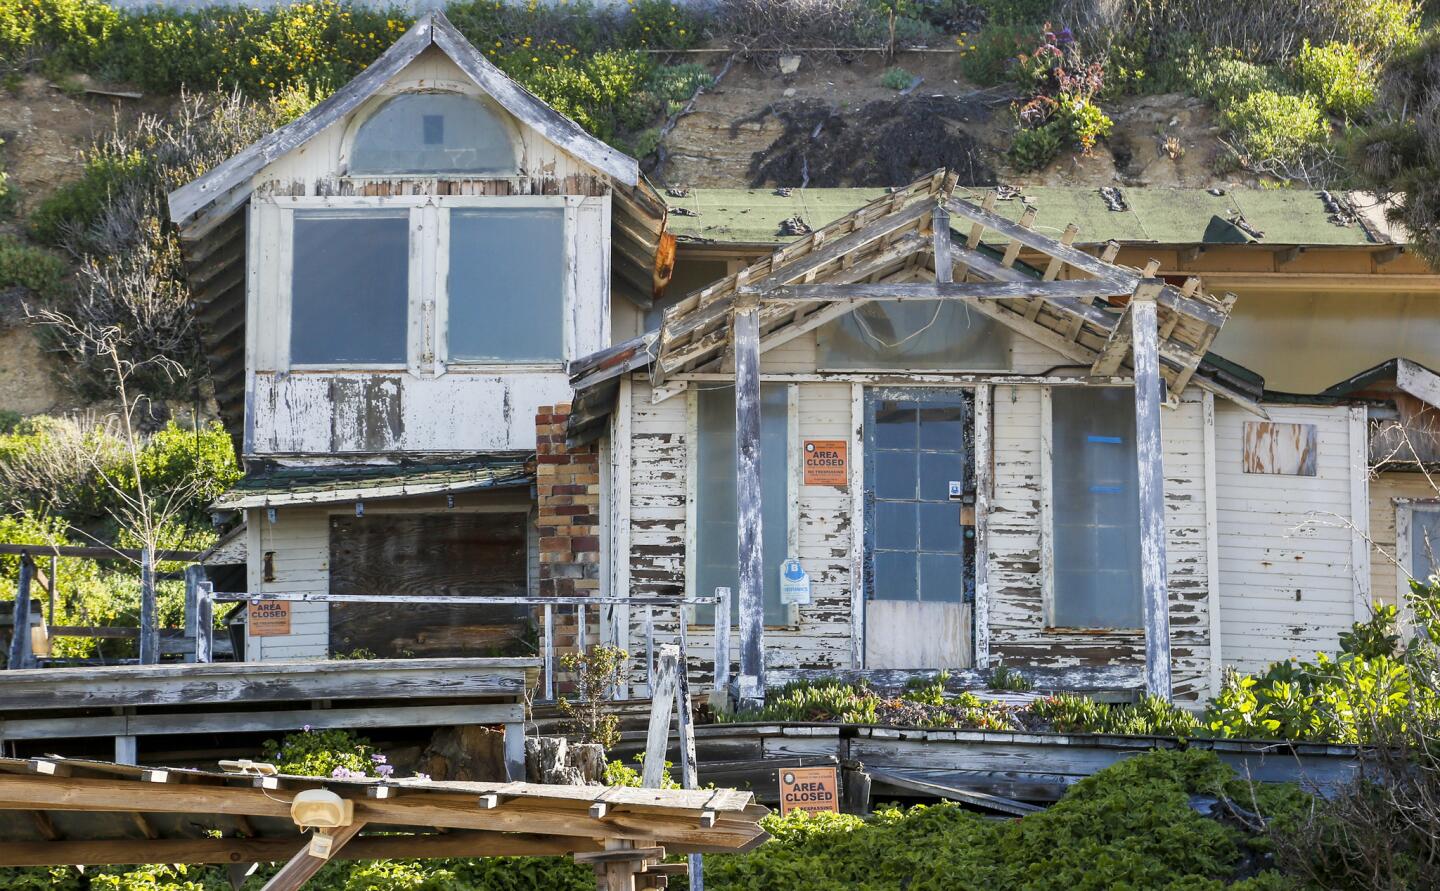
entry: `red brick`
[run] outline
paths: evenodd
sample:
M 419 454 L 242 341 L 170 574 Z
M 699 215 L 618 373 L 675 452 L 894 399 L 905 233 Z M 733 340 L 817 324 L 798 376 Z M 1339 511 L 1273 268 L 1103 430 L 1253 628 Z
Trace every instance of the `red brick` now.
M 576 536 L 571 539 L 571 547 L 577 551 L 598 551 L 600 547 L 600 542 L 598 536 L 589 535 L 591 536 Z

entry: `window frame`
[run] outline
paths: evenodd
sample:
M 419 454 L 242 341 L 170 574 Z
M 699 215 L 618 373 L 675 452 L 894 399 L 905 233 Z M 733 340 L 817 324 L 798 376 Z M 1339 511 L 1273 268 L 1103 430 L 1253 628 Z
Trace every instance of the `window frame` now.
M 1126 636 L 1143 637 L 1145 633 L 1143 626 L 1121 627 L 1056 626 L 1056 575 L 1054 467 L 1054 435 L 1053 394 L 1055 387 L 1043 386 L 1040 392 L 1040 481 L 1041 485 L 1040 564 L 1044 625 L 1042 632 L 1048 635 L 1069 635 L 1112 634 Z M 1111 388 L 1133 390 L 1131 386 L 1111 384 Z M 1067 386 L 1058 388 L 1065 392 L 1075 388 Z
M 1413 516 L 1415 512 L 1435 513 L 1440 514 L 1440 498 L 1395 498 L 1394 502 L 1396 511 L 1395 526 L 1396 531 L 1395 554 L 1399 569 L 1396 574 L 1396 602 L 1399 607 L 1400 627 L 1407 632 L 1414 626 L 1414 618 L 1408 606 L 1409 587 L 1414 559 L 1413 548 Z
M 454 180 L 509 179 L 522 175 L 521 167 L 524 159 L 524 139 L 512 116 L 491 97 L 472 83 L 442 79 L 431 81 L 423 89 L 412 83 L 387 86 L 365 101 L 351 117 L 340 140 L 337 168 L 346 179 L 361 182 L 403 180 Z M 505 173 L 440 173 L 400 174 L 353 173 L 349 171 L 354 151 L 354 142 L 360 130 L 389 100 L 409 93 L 455 93 L 488 106 L 505 128 L 517 166 L 515 170 Z
M 713 596 L 713 592 L 696 591 L 698 576 L 698 544 L 697 537 L 699 514 L 698 470 L 699 460 L 699 397 L 697 388 L 691 385 L 686 392 L 686 451 L 685 544 L 684 561 L 685 597 Z M 784 457 L 787 470 L 786 559 L 792 556 L 799 557 L 800 452 L 797 443 L 799 435 L 799 385 L 795 383 L 785 384 L 786 408 L 786 453 Z M 797 631 L 800 624 L 800 604 L 787 604 L 785 624 L 765 624 L 765 631 Z M 685 605 L 685 619 L 689 630 L 697 632 L 713 628 L 713 623 L 699 625 L 697 604 Z M 732 591 L 731 612 L 734 634 L 738 634 L 739 590 L 735 587 Z M 778 567 L 765 566 L 767 574 Z M 762 453 L 762 462 L 768 460 Z
M 269 232 L 260 233 L 275 255 L 278 278 L 273 285 L 270 336 L 273 340 L 277 370 L 300 373 L 326 373 L 356 371 L 407 373 L 417 377 L 438 377 L 450 372 L 483 373 L 563 372 L 568 361 L 574 358 L 576 333 L 574 324 L 578 287 L 576 219 L 583 196 L 414 196 L 279 197 L 271 200 L 279 214 Z M 337 211 L 409 211 L 409 229 L 406 361 L 402 363 L 296 363 L 291 360 L 290 346 L 294 263 L 294 212 L 314 210 Z M 552 361 L 503 362 L 451 359 L 448 355 L 449 284 L 450 210 L 494 208 L 511 210 L 524 207 L 562 209 L 563 288 L 561 298 L 561 355 Z M 264 275 L 256 266 L 251 275 Z

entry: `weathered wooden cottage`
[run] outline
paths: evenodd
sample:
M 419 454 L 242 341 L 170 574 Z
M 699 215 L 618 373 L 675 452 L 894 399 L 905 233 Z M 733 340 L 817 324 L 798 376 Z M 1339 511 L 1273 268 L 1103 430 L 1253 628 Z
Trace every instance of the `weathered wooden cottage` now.
M 1361 195 L 1118 189 L 968 190 L 943 170 L 899 190 L 653 191 L 631 159 L 598 142 L 504 76 L 437 14 L 426 16 L 367 71 L 318 107 L 170 196 L 211 351 L 220 409 L 245 455 L 247 477 L 215 507 L 245 515 L 248 591 L 298 596 L 249 611 L 246 658 L 475 654 L 522 646 L 524 609 L 406 604 L 405 595 L 690 598 L 733 590 L 738 678 L 745 692 L 809 672 L 946 670 L 972 678 L 1002 662 L 1054 687 L 1164 691 L 1192 701 L 1211 693 L 1225 664 L 1248 668 L 1333 647 L 1337 633 L 1433 565 L 1427 544 L 1440 512 L 1432 486 L 1440 360 L 1440 283 Z M 590 637 L 642 652 L 646 626 L 673 635 L 676 610 L 612 602 L 588 613 Z M 685 608 L 696 679 L 711 677 L 710 603 Z M 396 606 L 304 601 L 319 594 L 397 595 Z
M 220 410 L 246 460 L 246 478 L 215 507 L 245 514 L 250 592 L 503 596 L 599 590 L 598 475 L 595 465 L 535 452 L 548 436 L 549 406 L 569 402 L 568 363 L 609 345 L 613 299 L 648 306 L 669 275 L 671 241 L 663 236 L 664 204 L 642 179 L 635 161 L 595 139 L 494 68 L 440 13 L 426 15 L 359 77 L 299 118 L 170 195 L 211 356 Z M 272 604 L 262 624 L 253 610 L 247 653 L 251 659 L 313 657 L 360 652 L 382 655 L 469 655 L 508 648 L 517 632 L 515 610 L 410 605 L 392 610 L 345 604 Z M 538 528 L 565 524 L 565 541 L 541 539 Z

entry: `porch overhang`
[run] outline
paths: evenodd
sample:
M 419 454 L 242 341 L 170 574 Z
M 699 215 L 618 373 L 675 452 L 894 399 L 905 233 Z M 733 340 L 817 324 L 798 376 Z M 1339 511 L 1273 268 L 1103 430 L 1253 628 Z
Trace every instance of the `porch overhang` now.
M 212 509 L 225 510 L 344 503 L 356 501 L 455 493 L 489 489 L 527 487 L 535 481 L 533 462 L 529 453 L 491 455 L 449 462 L 332 466 L 264 464 L 254 469 L 214 502 Z

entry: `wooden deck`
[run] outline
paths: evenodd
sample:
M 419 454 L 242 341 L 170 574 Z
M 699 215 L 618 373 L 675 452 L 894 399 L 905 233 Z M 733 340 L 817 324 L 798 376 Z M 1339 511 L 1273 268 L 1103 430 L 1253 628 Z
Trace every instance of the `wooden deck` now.
M 523 728 L 526 692 L 536 688 L 539 659 L 447 658 L 141 665 L 7 671 L 0 686 L 0 741 L 115 737 L 117 761 L 134 762 L 138 736 L 294 731 L 305 727 L 353 729 L 466 725 L 502 725 L 506 727 L 506 759 L 515 779 L 523 773 Z

